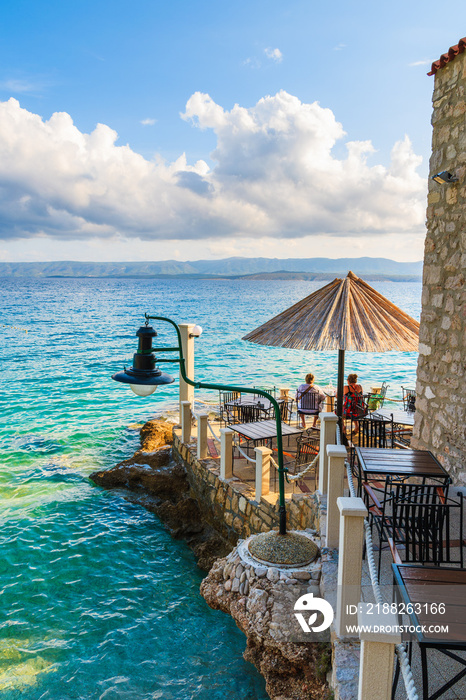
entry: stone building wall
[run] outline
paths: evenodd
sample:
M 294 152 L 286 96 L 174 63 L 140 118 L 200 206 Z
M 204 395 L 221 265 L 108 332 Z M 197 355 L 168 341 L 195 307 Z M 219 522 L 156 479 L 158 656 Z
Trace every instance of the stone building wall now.
M 431 450 L 454 478 L 455 483 L 466 484 L 466 419 L 465 372 L 466 336 L 465 318 L 466 220 L 466 53 L 461 53 L 435 73 L 432 122 L 433 132 L 427 215 L 427 234 L 425 247 L 422 306 L 417 384 L 416 412 L 413 447 Z M 460 178 L 455 184 L 438 184 L 430 178 L 445 169 Z
M 225 480 L 219 478 L 219 459 L 197 460 L 195 444 L 187 445 L 181 442 L 180 431 L 175 429 L 173 433 L 173 456 L 183 462 L 191 488 L 205 518 L 222 536 L 235 545 L 239 538 L 244 539 L 251 534 L 268 531 L 278 526 L 278 507 L 276 500 L 261 498 L 260 502 L 254 500 L 254 488 L 236 478 Z M 287 525 L 289 529 L 319 528 L 319 511 L 320 507 L 317 494 L 293 494 L 292 498 L 287 500 Z

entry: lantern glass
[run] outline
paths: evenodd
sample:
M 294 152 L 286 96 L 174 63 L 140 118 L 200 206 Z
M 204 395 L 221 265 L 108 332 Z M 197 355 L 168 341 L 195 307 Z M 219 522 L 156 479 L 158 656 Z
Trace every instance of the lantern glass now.
M 133 384 L 129 384 L 130 389 L 138 396 L 142 397 L 146 397 L 154 393 L 157 389 L 157 385 L 151 385 Z

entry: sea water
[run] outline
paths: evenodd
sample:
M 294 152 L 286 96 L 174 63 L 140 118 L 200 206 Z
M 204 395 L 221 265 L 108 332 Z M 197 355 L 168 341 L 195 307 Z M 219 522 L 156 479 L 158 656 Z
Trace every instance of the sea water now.
M 1 301 L 2 362 L 0 500 L 0 692 L 4 700 L 75 700 L 217 699 L 226 697 L 256 700 L 267 698 L 264 681 L 254 668 L 242 659 L 246 639 L 228 615 L 209 609 L 198 592 L 202 574 L 186 544 L 173 540 L 155 515 L 126 500 L 123 493 L 103 491 L 87 479 L 92 471 L 111 467 L 134 452 L 138 445 L 137 425 L 176 406 L 178 382 L 145 399 L 134 396 L 127 388 L 110 380 L 110 376 L 131 362 L 144 312 L 202 325 L 205 331 L 196 343 L 196 377 L 201 381 L 296 387 L 311 370 L 320 384 L 336 383 L 336 353 L 303 352 L 254 345 L 240 340 L 249 331 L 323 285 L 299 281 L 63 279 L 0 279 Z M 346 370 L 357 372 L 364 389 L 388 380 L 393 398 L 401 396 L 401 385 L 414 386 L 417 353 L 346 353 Z M 383 283 L 372 285 L 417 319 L 420 311 L 420 283 Z M 158 345 L 174 345 L 174 333 L 168 324 L 156 324 Z M 215 400 L 215 395 L 206 391 L 200 398 Z M 162 368 L 176 375 L 173 364 Z

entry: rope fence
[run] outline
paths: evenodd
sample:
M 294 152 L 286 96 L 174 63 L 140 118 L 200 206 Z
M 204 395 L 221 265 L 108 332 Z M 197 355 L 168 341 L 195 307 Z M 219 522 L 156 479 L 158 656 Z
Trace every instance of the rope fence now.
M 237 441 L 234 442 L 235 446 L 243 457 L 245 459 L 250 462 L 255 463 L 256 461 L 255 459 L 248 456 L 242 449 Z
M 308 472 L 317 464 L 319 457 L 318 453 L 313 461 L 307 465 L 304 470 L 295 475 L 291 475 L 287 473 L 286 477 L 289 482 L 297 480 L 301 478 Z M 270 459 L 273 466 L 278 470 L 279 466 L 271 455 Z

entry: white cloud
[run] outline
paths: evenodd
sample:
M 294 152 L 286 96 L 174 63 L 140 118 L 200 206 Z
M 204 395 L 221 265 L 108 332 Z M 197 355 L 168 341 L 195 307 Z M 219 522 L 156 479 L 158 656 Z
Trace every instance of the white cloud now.
M 346 158 L 336 158 L 331 150 L 346 134 L 331 110 L 305 103 L 284 91 L 262 98 L 250 109 L 236 105 L 228 112 L 205 94 L 196 93 L 188 100 L 183 118 L 202 129 L 214 130 L 218 144 L 210 157 L 217 163 L 212 170 L 203 159 L 189 165 L 184 153 L 171 164 L 160 157 L 149 161 L 126 146 L 116 146 L 117 132 L 100 123 L 90 135 L 79 131 L 67 113 L 56 113 L 47 121 L 21 108 L 15 98 L 0 104 L 0 239 L 43 236 L 70 241 L 121 237 L 140 241 L 176 241 L 177 248 L 184 239 L 222 239 L 234 237 L 252 241 L 274 239 L 289 240 L 326 235 L 351 238 L 364 236 L 407 233 L 420 235 L 424 230 L 426 183 L 416 172 L 422 159 L 414 154 L 408 137 L 393 145 L 391 165 L 369 164 L 375 151 L 370 141 L 348 141 Z
M 153 126 L 156 122 L 157 120 L 154 118 L 146 118 L 140 121 L 141 125 L 146 126 Z
M 9 93 L 21 94 L 34 93 L 40 93 L 48 85 L 44 81 L 36 79 L 11 78 L 0 82 L 0 90 L 3 90 Z
M 413 67 L 420 66 L 429 65 L 433 62 L 429 60 L 417 60 L 419 61 L 412 62 L 408 64 L 409 67 Z
M 333 48 L 334 51 L 340 51 L 346 48 L 346 44 L 342 43 L 340 43 L 334 47 Z
M 267 57 L 273 60 L 278 63 L 282 61 L 283 59 L 283 55 L 279 48 L 272 49 L 271 47 L 264 49 L 264 53 L 265 53 Z

